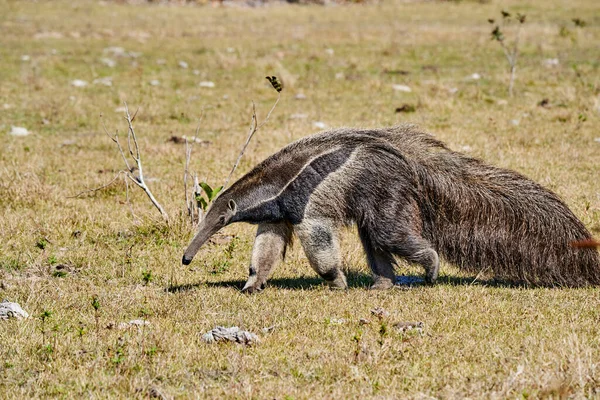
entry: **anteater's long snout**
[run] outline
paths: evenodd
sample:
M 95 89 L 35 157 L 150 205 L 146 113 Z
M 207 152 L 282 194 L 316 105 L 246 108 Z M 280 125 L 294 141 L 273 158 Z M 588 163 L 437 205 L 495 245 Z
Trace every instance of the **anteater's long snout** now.
M 206 241 L 215 233 L 220 229 L 212 224 L 207 224 L 205 219 L 200 225 L 199 229 L 196 235 L 191 242 L 185 251 L 182 260 L 182 265 L 189 265 L 192 261 L 194 257 L 199 250 Z

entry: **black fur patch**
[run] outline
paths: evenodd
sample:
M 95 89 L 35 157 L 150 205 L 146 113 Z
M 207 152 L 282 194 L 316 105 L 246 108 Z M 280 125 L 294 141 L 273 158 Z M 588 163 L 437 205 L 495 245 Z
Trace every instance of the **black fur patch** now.
M 320 274 L 323 279 L 329 282 L 331 282 L 335 280 L 338 276 L 339 275 L 339 271 L 335 269 L 328 271 Z

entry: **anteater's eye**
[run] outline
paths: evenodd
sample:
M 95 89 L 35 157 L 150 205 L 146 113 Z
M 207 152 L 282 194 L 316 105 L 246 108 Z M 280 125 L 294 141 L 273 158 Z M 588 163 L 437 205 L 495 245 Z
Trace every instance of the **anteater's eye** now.
M 223 215 L 219 217 L 219 223 L 224 225 L 225 223 L 225 221 L 226 219 L 224 215 Z

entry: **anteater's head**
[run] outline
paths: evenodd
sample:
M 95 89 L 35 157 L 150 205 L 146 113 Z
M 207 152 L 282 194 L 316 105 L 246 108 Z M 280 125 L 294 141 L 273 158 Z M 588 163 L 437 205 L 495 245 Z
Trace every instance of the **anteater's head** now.
M 227 196 L 219 196 L 213 203 L 211 207 L 200 224 L 197 233 L 183 255 L 182 262 L 185 265 L 190 264 L 193 258 L 200 248 L 208 239 L 222 228 L 230 223 L 237 210 L 237 206 L 234 200 Z

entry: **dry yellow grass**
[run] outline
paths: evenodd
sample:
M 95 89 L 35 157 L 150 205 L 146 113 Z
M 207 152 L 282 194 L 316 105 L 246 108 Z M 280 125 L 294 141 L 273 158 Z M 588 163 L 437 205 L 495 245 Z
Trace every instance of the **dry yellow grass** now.
M 600 145 L 599 83 L 600 4 L 594 0 L 527 2 L 391 2 L 343 7 L 275 6 L 260 9 L 141 6 L 82 1 L 25 2 L 0 0 L 0 129 L 3 139 L 0 161 L 0 297 L 19 302 L 33 317 L 24 321 L 0 321 L 0 398 L 146 398 L 152 388 L 172 398 L 495 398 L 600 397 L 600 292 L 596 289 L 527 289 L 493 285 L 444 265 L 439 285 L 383 292 L 368 292 L 369 274 L 357 238 L 350 231 L 343 241 L 351 289 L 345 292 L 329 291 L 314 274 L 297 245 L 260 295 L 246 296 L 238 291 L 246 277 L 253 236 L 252 226 L 235 225 L 225 231 L 239 236 L 227 257 L 226 245 L 206 246 L 188 268 L 180 265 L 181 254 L 192 234 L 182 217 L 184 147 L 166 141 L 172 135 L 193 135 L 197 118 L 205 109 L 199 137 L 212 141 L 210 146 L 194 148 L 191 168 L 213 185 L 223 183 L 245 138 L 253 100 L 262 119 L 277 96 L 263 77 L 277 74 L 285 83 L 282 100 L 268 124 L 257 134 L 235 175 L 239 176 L 257 162 L 289 142 L 318 130 L 312 124 L 318 120 L 330 126 L 382 126 L 405 122 L 417 123 L 455 148 L 521 172 L 559 193 L 596 236 L 600 236 Z M 141 107 L 135 122 L 150 187 L 172 216 L 168 227 L 137 188 L 131 190 L 132 216 L 122 183 L 76 200 L 67 196 L 109 181 L 122 165 L 115 148 L 101 130 L 100 113 L 110 130 L 126 131 L 122 113 L 114 111 L 126 100 L 132 109 Z M 513 99 L 507 97 L 508 66 L 498 45 L 490 41 L 487 18 L 497 16 L 502 8 L 527 14 Z M 261 335 L 262 344 L 252 347 L 204 344 L 199 336 L 217 325 L 237 325 Z M 399 334 L 390 325 L 402 321 L 424 321 L 424 335 Z M 118 330 L 114 325 L 141 317 L 151 322 L 143 329 Z M 31 135 L 17 138 L 8 134 L 12 125 L 29 128 Z M 377 306 L 392 313 L 381 322 L 369 314 Z M 414 113 L 393 113 L 406 102 L 417 107 Z M 410 85 L 412 93 L 393 91 L 392 84 Z M 112 87 L 91 83 L 102 77 L 112 77 Z M 398 273 L 421 274 L 419 270 L 402 264 Z M 118 56 L 105 49 L 120 46 L 129 54 Z M 588 25 L 577 29 L 570 19 L 583 18 Z M 141 276 L 150 270 L 154 279 L 146 286 Z M 90 84 L 81 88 L 69 84 L 77 78 Z M 560 60 L 556 67 L 543 66 L 550 57 Z M 44 324 L 39 317 L 45 310 L 53 312 Z M 96 296 L 101 307 L 95 314 L 91 297 Z M 201 81 L 214 81 L 215 88 L 199 87 Z M 66 275 L 55 271 L 58 264 L 66 265 Z M 359 318 L 371 318 L 371 325 L 359 325 Z M 537 106 L 546 97 L 551 107 Z M 103 57 L 117 62 L 111 68 Z M 469 81 L 474 72 L 483 78 Z

